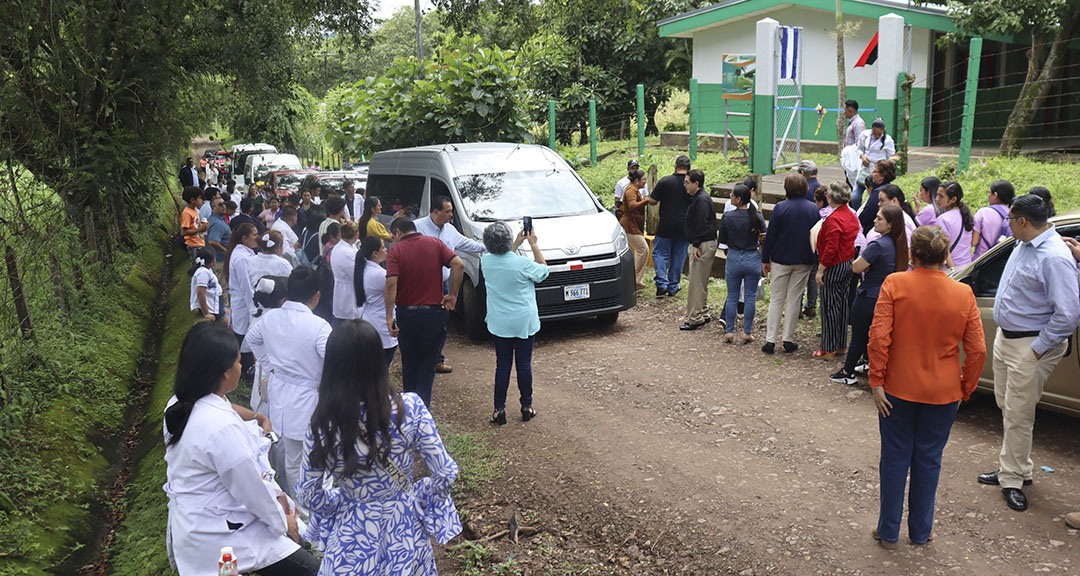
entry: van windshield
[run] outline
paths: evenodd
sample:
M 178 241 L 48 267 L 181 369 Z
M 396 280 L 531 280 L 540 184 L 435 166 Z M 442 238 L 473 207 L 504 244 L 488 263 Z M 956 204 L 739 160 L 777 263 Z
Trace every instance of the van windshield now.
M 570 171 L 538 170 L 466 175 L 455 178 L 455 183 L 462 200 L 466 214 L 473 221 L 513 220 L 528 216 L 535 218 L 570 216 L 596 213 L 598 209 L 589 193 Z

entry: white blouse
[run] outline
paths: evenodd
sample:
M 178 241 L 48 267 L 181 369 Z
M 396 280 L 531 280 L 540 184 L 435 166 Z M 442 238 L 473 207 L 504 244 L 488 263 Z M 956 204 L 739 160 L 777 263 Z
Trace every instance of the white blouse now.
M 271 253 L 261 253 L 253 257 L 248 269 L 248 283 L 251 296 L 253 299 L 255 287 L 259 279 L 265 276 L 278 276 L 289 277 L 293 268 L 289 261 L 282 257 Z M 255 308 L 253 304 L 252 309 L 252 313 L 254 313 Z
M 364 281 L 365 301 L 360 318 L 374 325 L 381 337 L 383 349 L 389 349 L 398 345 L 398 340 L 390 335 L 386 321 L 385 300 L 386 270 L 376 263 L 369 261 L 365 263 L 364 274 Z
M 211 269 L 201 265 L 194 273 L 191 278 L 190 307 L 191 310 L 200 310 L 200 304 L 198 298 L 198 288 L 202 287 L 206 289 L 205 295 L 208 311 L 215 316 L 219 314 L 218 306 L 220 297 L 223 291 L 220 283 L 215 274 Z
M 167 547 L 180 576 L 214 576 L 218 574 L 218 551 L 225 546 L 233 547 L 241 573 L 251 572 L 278 562 L 298 550 L 299 546 L 286 535 L 287 520 L 270 484 L 263 480 L 264 467 L 260 462 L 261 448 L 254 434 L 226 400 L 215 394 L 209 394 L 196 402 L 180 439 L 174 446 L 166 446 L 167 482 L 163 487 L 169 499 Z M 164 434 L 167 442 L 171 436 L 166 428 Z M 178 402 L 174 396 L 168 405 Z

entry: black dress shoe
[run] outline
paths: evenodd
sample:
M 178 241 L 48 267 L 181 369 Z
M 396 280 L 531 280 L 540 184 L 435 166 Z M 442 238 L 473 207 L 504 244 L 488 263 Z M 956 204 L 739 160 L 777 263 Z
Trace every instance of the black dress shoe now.
M 762 352 L 769 354 L 774 354 L 775 350 L 775 343 L 770 342 L 766 342 L 762 347 Z
M 1028 506 L 1026 497 L 1021 489 L 1009 488 L 1003 488 L 1002 490 L 1005 501 L 1010 508 L 1017 511 L 1025 511 Z
M 707 321 L 699 324 L 692 324 L 688 322 L 684 322 L 680 327 L 680 330 L 687 331 L 691 331 L 699 329 L 707 323 Z
M 785 341 L 783 343 L 783 349 L 785 353 L 793 353 L 798 350 L 798 344 L 793 342 Z
M 667 290 L 665 288 L 657 287 L 655 296 L 657 297 L 655 298 L 662 298 L 669 295 Z
M 979 474 L 978 481 L 981 484 L 999 486 L 998 472 L 996 471 L 992 473 Z M 1030 479 L 1026 479 L 1022 482 L 1024 486 L 1031 486 L 1034 482 Z

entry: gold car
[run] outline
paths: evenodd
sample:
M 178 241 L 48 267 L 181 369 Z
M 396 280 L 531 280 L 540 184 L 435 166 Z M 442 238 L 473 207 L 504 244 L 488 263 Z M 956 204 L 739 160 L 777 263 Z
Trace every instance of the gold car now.
M 997 327 L 993 317 L 994 299 L 1006 262 L 1016 243 L 1015 239 L 1011 238 L 994 247 L 972 263 L 951 273 L 951 277 L 972 287 L 982 317 L 988 352 L 984 368 L 978 385 L 979 389 L 993 393 L 993 345 Z M 1069 341 L 1065 357 L 1059 363 L 1047 382 L 1039 406 L 1050 410 L 1080 417 L 1080 330 Z M 1051 219 L 1060 235 L 1080 239 L 1080 209 Z

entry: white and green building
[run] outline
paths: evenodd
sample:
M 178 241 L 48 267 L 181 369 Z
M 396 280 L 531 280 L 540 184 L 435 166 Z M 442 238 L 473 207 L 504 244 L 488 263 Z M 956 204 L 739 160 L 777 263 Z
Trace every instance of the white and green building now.
M 912 145 L 954 144 L 959 141 L 968 54 L 966 45 L 940 49 L 936 41 L 943 35 L 957 30 L 943 5 L 916 5 L 905 0 L 842 0 L 845 21 L 855 23 L 859 29 L 845 40 L 847 97 L 858 101 L 862 109 L 877 109 L 862 114 L 868 125 L 875 116 L 885 119 L 889 133 L 899 134 L 897 123 L 903 112 L 903 93 L 898 89 L 901 73 L 908 72 L 916 75 L 911 93 L 912 117 L 910 135 Z M 762 89 L 759 27 L 764 19 L 774 26 L 801 26 L 803 37 L 803 107 L 837 108 L 837 81 L 835 0 L 728 0 L 658 21 L 660 36 L 693 39 L 693 77 L 698 82 L 697 125 L 698 133 L 724 134 L 725 102 L 721 96 L 723 55 L 757 55 L 759 76 L 756 80 L 759 101 Z M 975 141 L 999 139 L 1028 70 L 1025 49 L 1031 38 L 985 36 L 983 44 L 974 133 Z M 1080 51 L 1070 49 L 1063 81 L 1056 84 L 1028 134 L 1030 138 L 1068 136 L 1080 129 L 1080 106 L 1071 105 L 1080 91 Z M 818 116 L 812 111 L 801 112 L 802 140 L 836 141 L 836 112 L 827 114 L 817 135 Z M 858 69 L 853 67 L 879 30 L 878 62 Z M 750 118 L 728 116 L 729 126 L 737 136 L 751 135 Z M 750 112 L 754 106 L 751 101 L 727 100 L 729 112 Z

